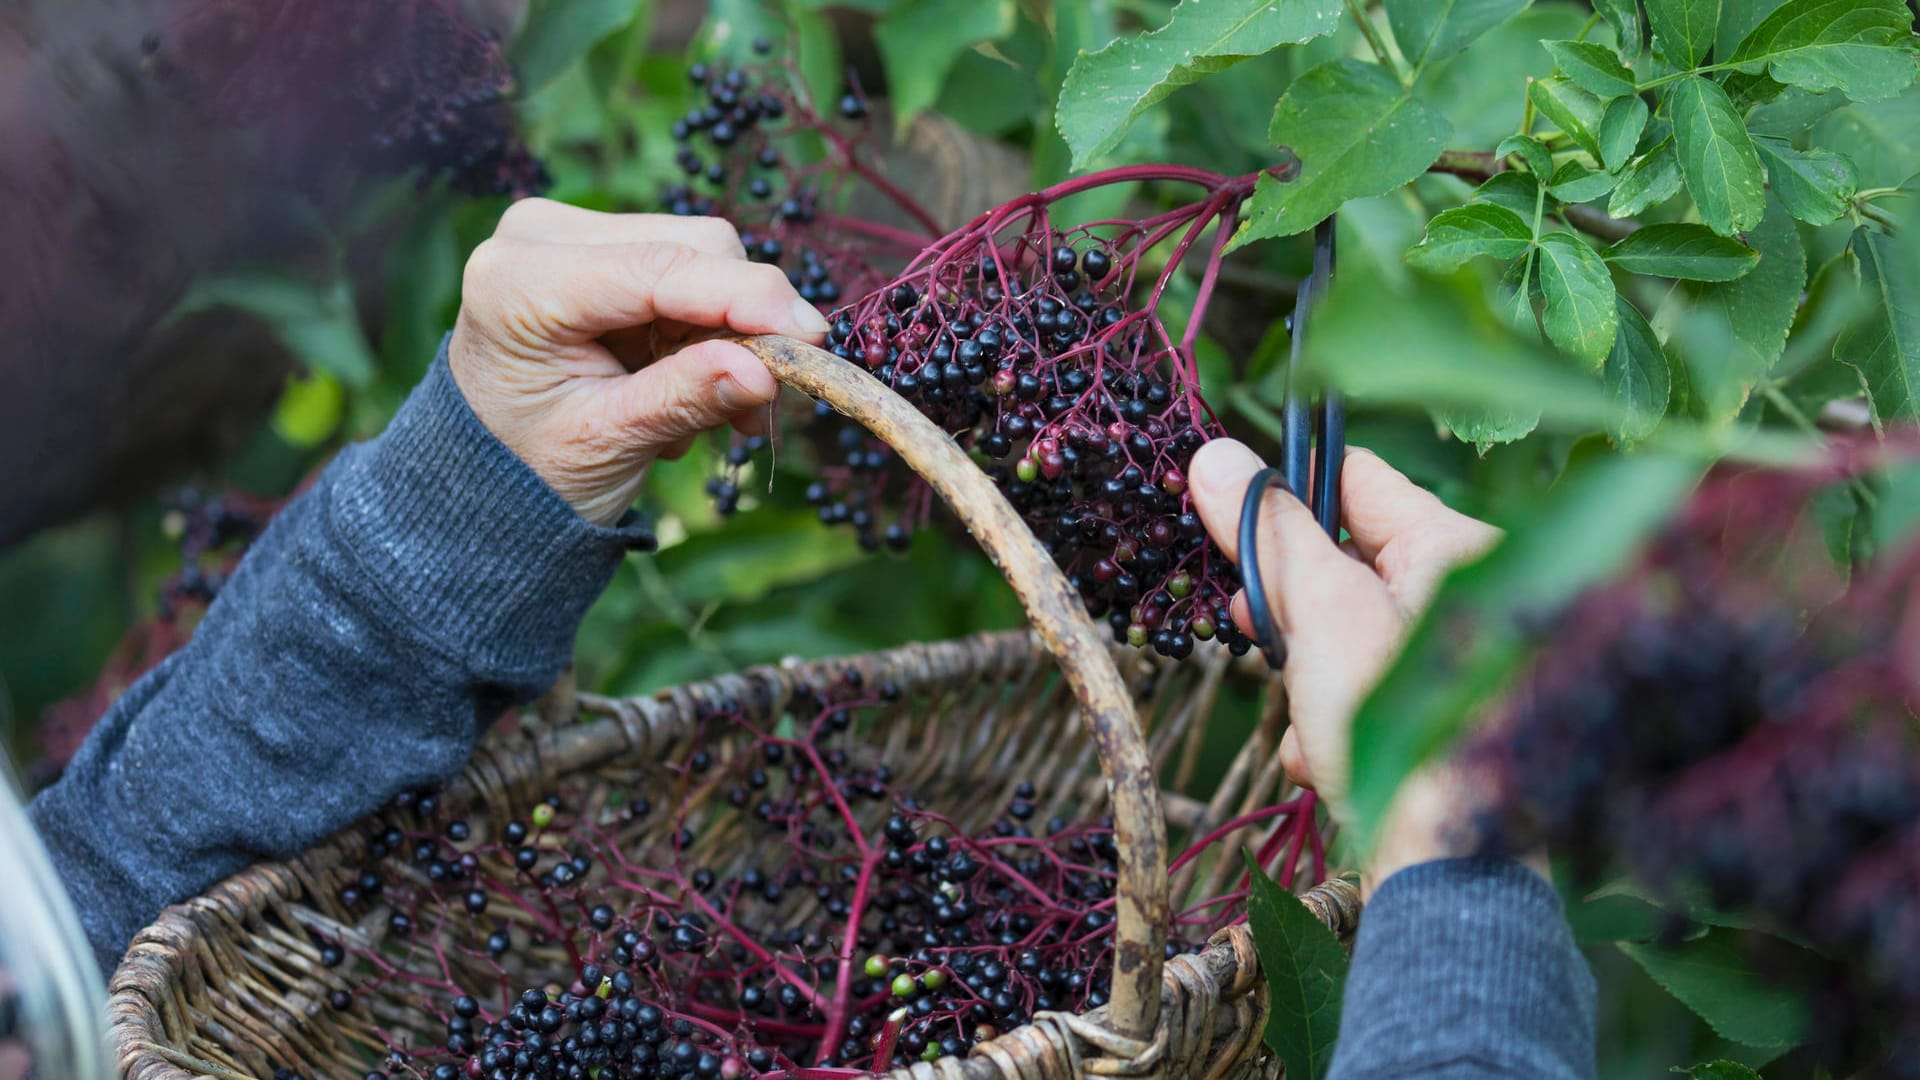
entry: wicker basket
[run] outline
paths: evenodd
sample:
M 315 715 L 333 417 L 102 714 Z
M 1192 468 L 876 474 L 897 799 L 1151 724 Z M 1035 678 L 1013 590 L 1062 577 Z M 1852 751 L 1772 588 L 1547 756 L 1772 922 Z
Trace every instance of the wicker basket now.
M 494 731 L 441 799 L 435 822 L 402 821 L 413 829 L 460 816 L 482 837 L 564 783 L 604 802 L 614 791 L 650 790 L 673 781 L 659 763 L 694 736 L 705 705 L 728 700 L 757 718 L 779 717 L 798 685 L 827 685 L 853 668 L 871 685 L 891 682 L 903 692 L 874 722 L 867 751 L 915 763 L 900 785 L 916 791 L 964 791 L 975 819 L 954 815 L 962 827 L 983 828 L 1020 778 L 1032 779 L 1056 807 L 1106 805 L 1119 851 L 1110 1003 L 1081 1016 L 1047 1012 L 959 1058 L 944 1058 L 894 1075 L 982 1080 L 1089 1075 L 1192 1077 L 1278 1076 L 1260 1044 L 1268 1009 L 1249 933 L 1239 924 L 1217 932 L 1203 951 L 1164 959 L 1171 896 L 1218 895 L 1237 868 L 1231 859 L 1189 864 L 1168 881 L 1167 824 L 1194 835 L 1286 795 L 1278 754 L 1285 705 L 1271 680 L 1215 648 L 1178 667 L 1109 647 L 1046 552 L 956 444 L 868 375 L 826 353 L 776 337 L 747 342 L 783 381 L 829 403 L 879 435 L 942 494 L 1012 582 L 1031 618 L 1034 632 L 987 635 L 842 659 L 759 668 L 633 700 L 574 695 L 564 682 L 525 723 Z M 110 1022 L 120 1069 L 135 1080 L 265 1080 L 280 1066 L 314 1077 L 359 1077 L 382 1047 L 373 1030 L 431 1033 L 439 1022 L 419 1006 L 419 987 L 360 996 L 346 1011 L 329 1007 L 328 994 L 347 985 L 320 961 L 314 937 L 376 944 L 386 925 L 380 911 L 356 923 L 336 898 L 366 855 L 366 829 L 354 828 L 288 862 L 256 866 L 163 914 L 137 936 L 111 982 Z M 1178 793 L 1191 783 L 1217 696 L 1230 677 L 1262 683 L 1259 721 L 1221 782 L 1203 802 Z M 1310 890 L 1305 901 L 1337 932 L 1351 932 L 1360 908 L 1353 885 L 1336 879 Z M 749 846 L 723 829 L 701 830 L 710 865 L 723 868 L 748 856 Z M 645 850 L 665 825 L 621 835 L 623 850 Z M 730 736 L 702 736 L 717 758 L 731 754 Z

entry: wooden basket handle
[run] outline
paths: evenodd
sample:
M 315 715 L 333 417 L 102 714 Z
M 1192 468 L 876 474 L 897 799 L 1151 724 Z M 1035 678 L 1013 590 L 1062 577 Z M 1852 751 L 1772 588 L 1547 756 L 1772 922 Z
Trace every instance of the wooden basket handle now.
M 1116 943 L 1108 1022 L 1117 1035 L 1152 1040 L 1157 1027 L 1168 914 L 1167 838 L 1157 779 L 1127 688 L 1110 655 L 1106 637 L 1087 614 L 1080 597 L 1047 551 L 989 478 L 950 437 L 905 400 L 862 369 L 823 350 L 786 337 L 772 335 L 740 339 L 781 382 L 826 403 L 888 444 L 955 512 L 1015 590 L 1041 640 L 1057 662 L 1083 710 L 1108 783 L 1118 854 L 1116 901 Z

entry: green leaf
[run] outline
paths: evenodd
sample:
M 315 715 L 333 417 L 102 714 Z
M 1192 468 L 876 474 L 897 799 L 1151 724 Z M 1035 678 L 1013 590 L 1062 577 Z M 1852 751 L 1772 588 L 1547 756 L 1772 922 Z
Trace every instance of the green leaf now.
M 1329 1070 L 1339 1026 L 1342 996 L 1349 958 L 1332 932 L 1295 896 L 1272 881 L 1247 852 L 1242 852 L 1252 888 L 1248 900 L 1248 917 L 1272 1009 L 1264 1035 L 1267 1045 L 1281 1058 L 1287 1076 L 1307 1080 L 1320 1080 Z
M 1598 97 L 1566 79 L 1556 78 L 1536 81 L 1528 88 L 1529 96 L 1540 113 L 1571 137 L 1597 161 L 1602 158 L 1598 133 L 1604 118 L 1605 105 Z
M 292 446 L 307 449 L 318 447 L 338 431 L 345 415 L 345 391 L 339 380 L 324 372 L 315 372 L 304 378 L 297 375 L 289 377 L 286 388 L 276 405 L 272 423 L 275 433 Z
M 1846 212 L 1858 187 L 1858 179 L 1852 162 L 1843 156 L 1825 149 L 1798 150 L 1785 140 L 1765 137 L 1754 140 L 1767 171 L 1770 187 L 1785 207 L 1795 218 L 1815 226 L 1829 224 Z
M 1557 65 L 1542 43 L 1577 36 L 1588 14 L 1577 5 L 1553 1 L 1533 6 L 1494 28 L 1464 50 L 1444 59 L 1430 61 L 1418 76 L 1417 89 L 1422 100 L 1446 117 L 1455 130 L 1451 146 L 1480 148 L 1492 146 L 1519 129 L 1528 106 L 1524 96 L 1516 91 L 1530 80 L 1552 76 Z
M 1688 364 L 1694 396 L 1706 403 L 1705 413 L 1709 419 L 1727 419 L 1739 411 L 1756 381 L 1767 373 L 1782 354 L 1806 284 L 1806 256 L 1797 230 L 1790 216 L 1773 201 L 1762 224 L 1747 233 L 1747 240 L 1761 256 L 1753 270 L 1734 282 L 1683 284 L 1677 298 L 1686 308 L 1675 329 L 1689 346 L 1681 350 Z M 1700 320 L 1704 320 L 1706 335 L 1699 335 Z M 1669 349 L 1674 349 L 1674 335 L 1668 335 Z
M 1625 170 L 1608 206 L 1609 215 L 1618 219 L 1631 218 L 1677 194 L 1683 185 L 1677 150 L 1673 141 L 1668 139 L 1637 159 Z
M 1838 89 L 1855 100 L 1874 100 L 1895 96 L 1914 82 L 1916 70 L 1912 39 L 1914 15 L 1901 0 L 1790 0 L 1755 28 L 1739 46 L 1728 62 L 1744 72 L 1755 73 L 1763 70 L 1782 83 L 1812 90 Z
M 1675 1066 L 1672 1071 L 1686 1075 L 1698 1080 L 1762 1080 L 1758 1072 L 1744 1065 L 1729 1060 L 1717 1060 L 1688 1067 Z
M 1615 290 L 1610 273 L 1600 255 L 1571 232 L 1559 231 L 1542 236 L 1539 246 L 1539 280 L 1545 300 L 1544 329 L 1552 342 L 1598 369 L 1604 364 L 1617 335 L 1619 323 Z
M 897 132 L 904 132 L 918 113 L 933 105 L 960 55 L 979 43 L 999 40 L 1014 31 L 1015 7 L 1013 0 L 910 0 L 891 11 L 875 25 L 874 34 L 887 77 L 887 84 Z
M 1741 934 L 1717 927 L 1700 937 L 1670 948 L 1622 942 L 1618 947 L 1645 970 L 1652 979 L 1707 1022 L 1720 1036 L 1745 1045 L 1759 1047 L 1792 1047 L 1804 1039 L 1807 1026 L 1805 1006 L 1797 997 L 1761 982 L 1740 949 Z
M 1629 55 L 1638 53 L 1642 40 L 1642 33 L 1638 0 L 1594 0 L 1595 11 L 1602 14 L 1613 27 L 1624 51 Z
M 1689 76 L 1675 83 L 1668 95 L 1681 171 L 1703 221 L 1718 233 L 1729 234 L 1754 227 L 1764 216 L 1766 204 L 1763 173 L 1755 146 L 1726 92 L 1718 85 L 1700 76 Z
M 1474 202 L 1500 206 L 1513 212 L 1524 220 L 1531 220 L 1538 206 L 1539 183 L 1531 173 L 1509 171 L 1493 175 L 1476 189 L 1473 198 Z
M 1680 68 L 1690 68 L 1698 64 L 1715 42 L 1721 10 L 1721 0 L 1646 0 L 1647 19 L 1652 30 L 1654 49 L 1671 64 Z
M 1080 55 L 1075 61 L 1062 86 L 1056 118 L 1059 131 L 1072 150 L 1073 169 L 1081 169 L 1116 146 L 1133 119 L 1177 89 L 1253 56 L 1260 56 L 1284 44 L 1305 42 L 1333 30 L 1343 6 L 1334 0 L 1182 0 L 1163 27 L 1147 34 L 1119 38 L 1095 53 Z
M 1551 153 L 1540 140 L 1530 135 L 1513 135 L 1501 142 L 1495 152 L 1496 158 L 1504 159 L 1517 154 L 1535 176 L 1545 180 L 1550 180 L 1555 171 Z
M 1429 222 L 1425 237 L 1407 253 L 1407 261 L 1416 267 L 1435 272 L 1450 272 L 1476 257 L 1487 256 L 1502 260 L 1517 258 L 1533 245 L 1532 227 L 1511 209 L 1490 203 L 1475 203 L 1443 211 Z
M 1436 410 L 1437 417 L 1454 437 L 1472 446 L 1483 456 L 1494 446 L 1517 442 L 1536 431 L 1543 416 L 1539 408 L 1507 407 L 1454 406 Z
M 1616 417 L 1612 404 L 1596 380 L 1574 369 L 1543 345 L 1516 334 L 1505 312 L 1494 308 L 1483 282 L 1468 272 L 1437 279 L 1415 274 L 1397 288 L 1377 279 L 1366 267 L 1356 266 L 1343 271 L 1326 301 L 1314 312 L 1314 332 L 1306 337 L 1306 374 L 1314 381 L 1344 390 L 1357 400 L 1424 410 L 1481 409 L 1521 416 L 1547 412 L 1535 418 L 1585 430 L 1600 428 Z M 1392 307 L 1395 319 L 1380 319 L 1383 306 Z
M 741 62 L 750 57 L 752 42 L 761 39 L 769 40 L 778 48 L 788 40 L 788 25 L 785 12 L 777 0 L 710 0 L 707 18 L 700 31 L 695 54 L 705 58 L 718 57 Z
M 1852 249 L 1858 263 L 1861 290 L 1866 298 L 1866 313 L 1836 342 L 1835 357 L 1859 370 L 1866 383 L 1875 419 L 1883 425 L 1920 419 L 1920 256 L 1912 239 L 1899 240 L 1864 226 L 1854 234 Z
M 262 267 L 205 277 L 194 282 L 168 319 L 206 310 L 229 308 L 243 311 L 268 323 L 284 346 L 311 370 L 332 375 L 350 388 L 363 388 L 375 381 L 376 365 L 370 343 L 362 329 L 350 285 L 343 277 L 323 285 L 282 269 Z
M 830 571 L 862 561 L 865 556 L 846 538 L 825 534 L 812 513 L 762 511 L 742 515 L 722 531 L 701 537 L 698 543 L 677 544 L 662 551 L 653 559 L 663 576 L 672 583 L 675 595 L 690 606 L 715 602 L 741 603 L 758 599 L 777 587 L 813 580 Z
M 1617 178 L 1609 172 L 1592 169 L 1577 161 L 1570 160 L 1563 163 L 1554 174 L 1547 190 L 1553 197 L 1565 203 L 1575 204 L 1588 202 L 1604 196 L 1617 185 Z
M 1526 8 L 1532 0 L 1383 0 L 1394 35 L 1402 53 L 1416 68 L 1465 48 L 1482 35 Z
M 1630 447 L 1651 435 L 1665 417 L 1671 395 L 1670 365 L 1661 342 L 1644 316 L 1626 297 L 1618 297 L 1619 329 L 1617 338 L 1603 368 L 1603 383 L 1619 409 L 1620 419 L 1610 427 L 1610 434 L 1618 445 Z
M 1845 155 L 1857 168 L 1861 185 L 1868 187 L 1898 187 L 1920 171 L 1920 86 L 1915 86 L 1894 99 L 1852 104 L 1821 121 L 1813 131 L 1812 144 Z
M 1611 99 L 1633 94 L 1636 88 L 1636 82 L 1632 72 L 1622 63 L 1614 50 L 1598 43 L 1589 41 L 1567 40 L 1543 42 L 1543 46 L 1554 56 L 1560 73 L 1579 86 L 1604 99 Z
M 510 57 L 520 93 L 529 94 L 540 89 L 602 41 L 631 24 L 649 0 L 533 0 L 528 7 L 523 28 L 511 46 Z
M 1640 96 L 1632 95 L 1619 98 L 1609 103 L 1603 117 L 1598 135 L 1601 162 L 1608 171 L 1618 172 L 1630 161 L 1639 143 L 1651 114 L 1649 106 Z
M 1520 671 L 1534 643 L 1521 616 L 1555 612 L 1585 588 L 1619 573 L 1691 488 L 1703 466 L 1687 457 L 1645 451 L 1631 455 L 1594 458 L 1570 470 L 1541 502 L 1509 517 L 1512 527 L 1503 543 L 1480 561 L 1453 571 L 1411 634 L 1396 661 L 1360 708 L 1353 725 L 1349 824 L 1360 852 L 1371 850 L 1379 823 L 1405 778 L 1454 744 L 1481 714 L 1483 705 Z
M 1379 66 L 1340 58 L 1318 66 L 1297 79 L 1277 105 L 1269 133 L 1274 144 L 1290 147 L 1301 163 L 1298 175 L 1285 184 L 1263 172 L 1247 208 L 1247 219 L 1232 242 L 1235 247 L 1260 238 L 1294 235 L 1314 226 L 1350 199 L 1379 195 L 1398 188 L 1420 176 L 1439 157 L 1450 131 L 1444 119 L 1412 98 L 1411 93 Z
M 1678 279 L 1720 282 L 1736 280 L 1746 275 L 1758 262 L 1760 254 L 1736 240 L 1721 236 L 1701 225 L 1671 223 L 1645 226 L 1605 250 L 1604 256 L 1607 261 L 1631 273 Z

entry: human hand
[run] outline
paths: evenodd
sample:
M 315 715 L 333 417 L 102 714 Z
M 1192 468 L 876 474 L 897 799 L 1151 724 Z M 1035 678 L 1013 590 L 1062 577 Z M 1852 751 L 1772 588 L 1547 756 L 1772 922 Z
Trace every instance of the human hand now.
M 469 405 L 488 429 L 587 520 L 613 524 L 631 504 L 651 461 L 683 455 L 699 433 L 731 425 L 749 435 L 762 433 L 779 385 L 760 361 L 737 343 L 706 339 L 707 332 L 780 333 L 819 344 L 828 328 L 825 319 L 799 296 L 778 267 L 748 262 L 735 228 L 720 219 L 594 212 L 531 198 L 514 205 L 466 264 L 462 306 L 448 351 L 452 375 Z
M 1407 630 L 1452 567 L 1486 552 L 1501 536 L 1499 530 L 1451 509 L 1367 450 L 1353 449 L 1344 460 L 1341 515 L 1351 540 L 1336 547 L 1304 504 L 1282 490 L 1269 493 L 1262 506 L 1259 559 L 1268 602 L 1289 652 L 1284 677 L 1292 719 L 1280 750 L 1287 773 L 1298 784 L 1318 791 L 1337 819 L 1348 813 L 1352 721 L 1361 703 L 1395 657 Z M 1384 824 L 1363 888 L 1367 890 L 1403 866 L 1456 854 L 1451 827 L 1475 808 L 1467 786 L 1447 767 L 1422 772 L 1404 786 Z M 1249 483 L 1264 463 L 1243 444 L 1217 439 L 1198 451 L 1189 473 L 1196 506 L 1210 533 L 1229 557 L 1239 561 L 1238 526 Z M 1234 620 L 1251 634 L 1245 595 L 1233 598 Z

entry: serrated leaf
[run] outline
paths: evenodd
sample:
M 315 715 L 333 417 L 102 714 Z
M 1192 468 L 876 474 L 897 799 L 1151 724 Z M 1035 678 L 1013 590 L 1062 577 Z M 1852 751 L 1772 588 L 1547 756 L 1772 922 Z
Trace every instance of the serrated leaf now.
M 519 94 L 529 94 L 542 88 L 601 41 L 632 23 L 639 9 L 634 0 L 534 0 L 528 6 L 522 30 L 512 44 L 510 55 Z
M 1619 420 L 1610 427 L 1610 434 L 1618 445 L 1628 448 L 1652 434 L 1667 414 L 1671 394 L 1670 365 L 1663 346 L 1653 328 L 1637 308 L 1624 297 L 1618 297 L 1619 322 L 1618 336 L 1603 368 L 1603 383 L 1620 410 Z
M 1679 68 L 1690 68 L 1698 64 L 1715 42 L 1721 10 L 1721 0 L 1646 0 L 1646 10 L 1653 37 L 1654 49 L 1672 65 Z
M 1760 261 L 1741 279 L 1725 283 L 1687 283 L 1676 296 L 1688 317 L 1706 319 L 1710 332 L 1705 339 L 1684 350 L 1694 397 L 1703 403 L 1703 411 L 1709 420 L 1726 420 L 1739 411 L 1756 381 L 1767 374 L 1782 354 L 1806 284 L 1806 255 L 1795 224 L 1777 202 L 1770 202 L 1763 222 L 1746 234 L 1747 241 L 1760 255 Z M 1668 335 L 1669 349 L 1674 349 L 1674 336 Z
M 962 53 L 978 44 L 1002 39 L 1015 29 L 1015 7 L 1013 0 L 909 0 L 890 11 L 874 27 L 874 36 L 887 77 L 887 86 L 897 131 L 905 131 L 914 118 L 937 100 L 950 71 Z
M 1608 171 L 1618 172 L 1630 161 L 1646 128 L 1651 112 L 1646 102 L 1636 94 L 1610 101 L 1603 117 L 1598 135 L 1601 162 Z
M 1605 105 L 1598 97 L 1565 79 L 1536 80 L 1529 88 L 1529 97 L 1541 114 L 1570 136 L 1597 161 L 1602 158 L 1598 134 L 1605 112 Z
M 1603 15 L 1613 27 L 1622 46 L 1630 55 L 1638 52 L 1642 42 L 1642 33 L 1638 0 L 1595 0 L 1594 7 L 1597 12 Z
M 1619 320 L 1612 278 L 1601 256 L 1574 234 L 1562 231 L 1545 234 L 1539 242 L 1539 281 L 1545 301 L 1543 325 L 1549 339 L 1565 351 L 1584 360 L 1597 370 L 1603 365 L 1617 336 Z
M 1275 884 L 1250 856 L 1242 851 L 1252 889 L 1248 898 L 1248 917 L 1272 1009 L 1264 1035 L 1267 1045 L 1280 1056 L 1288 1077 L 1317 1080 L 1327 1075 L 1337 1037 L 1348 958 L 1335 935 L 1294 895 Z
M 1281 45 L 1308 41 L 1332 31 L 1343 7 L 1338 0 L 1182 0 L 1160 30 L 1117 39 L 1099 51 L 1076 58 L 1062 87 L 1056 117 L 1057 128 L 1072 150 L 1073 169 L 1082 169 L 1116 146 L 1133 120 L 1173 91 L 1248 58 L 1264 54 Z
M 1670 138 L 1639 157 L 1625 170 L 1608 206 L 1608 214 L 1617 219 L 1631 218 L 1679 193 L 1683 184 L 1676 146 Z
M 1779 82 L 1812 90 L 1838 89 L 1857 100 L 1875 100 L 1897 95 L 1914 82 L 1916 70 L 1912 39 L 1914 15 L 1901 0 L 1790 0 L 1752 30 L 1727 62 L 1750 74 L 1764 70 Z
M 1681 173 L 1704 222 L 1722 235 L 1747 230 L 1758 223 L 1765 214 L 1764 177 L 1755 146 L 1731 100 L 1720 86 L 1700 76 L 1689 76 L 1673 84 L 1668 97 Z
M 1604 99 L 1611 99 L 1635 93 L 1636 83 L 1633 74 L 1621 61 L 1613 49 L 1591 41 L 1568 40 L 1564 41 L 1547 41 L 1542 43 L 1558 64 L 1560 73 L 1584 89 Z
M 1551 153 L 1540 140 L 1530 135 L 1513 135 L 1502 141 L 1495 151 L 1496 158 L 1501 159 L 1517 154 L 1535 176 L 1549 181 L 1555 171 Z
M 1518 614 L 1554 612 L 1591 584 L 1607 580 L 1628 563 L 1694 484 L 1703 466 L 1689 458 L 1646 451 L 1594 458 L 1568 471 L 1541 501 L 1510 517 L 1513 527 L 1502 544 L 1479 561 L 1453 571 L 1408 636 L 1397 659 L 1359 709 L 1353 724 L 1348 825 L 1357 852 L 1369 851 L 1389 805 L 1407 777 L 1451 748 L 1525 664 L 1534 642 Z
M 1577 161 L 1570 160 L 1562 164 L 1556 171 L 1548 188 L 1550 194 L 1564 203 L 1584 203 L 1604 196 L 1617 185 L 1617 178 L 1608 172 L 1592 169 Z
M 1436 410 L 1436 416 L 1454 437 L 1473 446 L 1482 457 L 1494 446 L 1517 442 L 1538 429 L 1542 416 L 1538 408 L 1514 407 L 1504 408 L 1490 407 L 1456 406 Z
M 1796 996 L 1760 981 L 1740 949 L 1740 934 L 1719 927 L 1700 937 L 1669 948 L 1622 942 L 1618 947 L 1645 970 L 1651 978 L 1703 1019 L 1723 1037 L 1748 1046 L 1776 1048 L 1796 1046 L 1805 1036 L 1807 1021 L 1805 1006 Z
M 1866 313 L 1836 342 L 1835 357 L 1858 369 L 1866 382 L 1875 419 L 1883 425 L 1920 419 L 1920 257 L 1912 240 L 1899 241 L 1879 231 L 1863 227 L 1855 233 L 1852 248 L 1858 262 L 1861 289 L 1866 298 Z
M 1853 164 L 1845 157 L 1824 149 L 1798 150 L 1784 139 L 1758 138 L 1755 143 L 1767 172 L 1771 189 L 1785 207 L 1795 218 L 1816 226 L 1832 223 L 1846 212 L 1859 184 Z
M 1539 184 L 1532 173 L 1509 171 L 1495 174 L 1477 188 L 1473 196 L 1473 202 L 1500 206 L 1512 211 L 1524 220 L 1532 220 L 1538 206 Z
M 1334 59 L 1299 77 L 1278 103 L 1269 132 L 1272 143 L 1290 148 L 1301 164 L 1297 175 L 1285 184 L 1263 172 L 1247 207 L 1247 218 L 1232 242 L 1235 248 L 1256 239 L 1297 234 L 1323 220 L 1348 199 L 1380 195 L 1413 181 L 1438 159 L 1450 131 L 1445 119 L 1419 103 L 1382 67 L 1350 59 Z
M 1465 48 L 1483 34 L 1526 8 L 1532 0 L 1383 0 L 1396 42 L 1404 56 L 1417 67 Z
M 1753 1069 L 1738 1063 L 1726 1060 L 1718 1060 L 1687 1067 L 1675 1066 L 1672 1071 L 1686 1075 L 1698 1080 L 1761 1080 L 1760 1075 Z
M 1844 154 L 1857 168 L 1861 185 L 1868 187 L 1899 186 L 1920 171 L 1920 86 L 1913 87 L 1895 99 L 1851 104 L 1821 121 L 1814 130 L 1811 144 Z
M 1759 254 L 1739 241 L 1719 235 L 1701 225 L 1686 223 L 1664 223 L 1643 227 L 1604 251 L 1606 261 L 1631 273 L 1687 280 L 1721 282 L 1737 280 L 1752 270 L 1759 260 Z
M 1847 98 L 1838 91 L 1813 92 L 1792 88 L 1774 100 L 1750 110 L 1746 118 L 1749 133 L 1756 137 L 1767 136 L 1791 138 L 1812 127 L 1831 114 L 1847 105 Z
M 1435 272 L 1450 272 L 1480 255 L 1505 260 L 1520 257 L 1532 246 L 1533 238 L 1530 225 L 1511 209 L 1492 203 L 1475 203 L 1443 211 L 1429 222 L 1424 238 L 1406 253 L 1407 262 L 1419 268 Z

